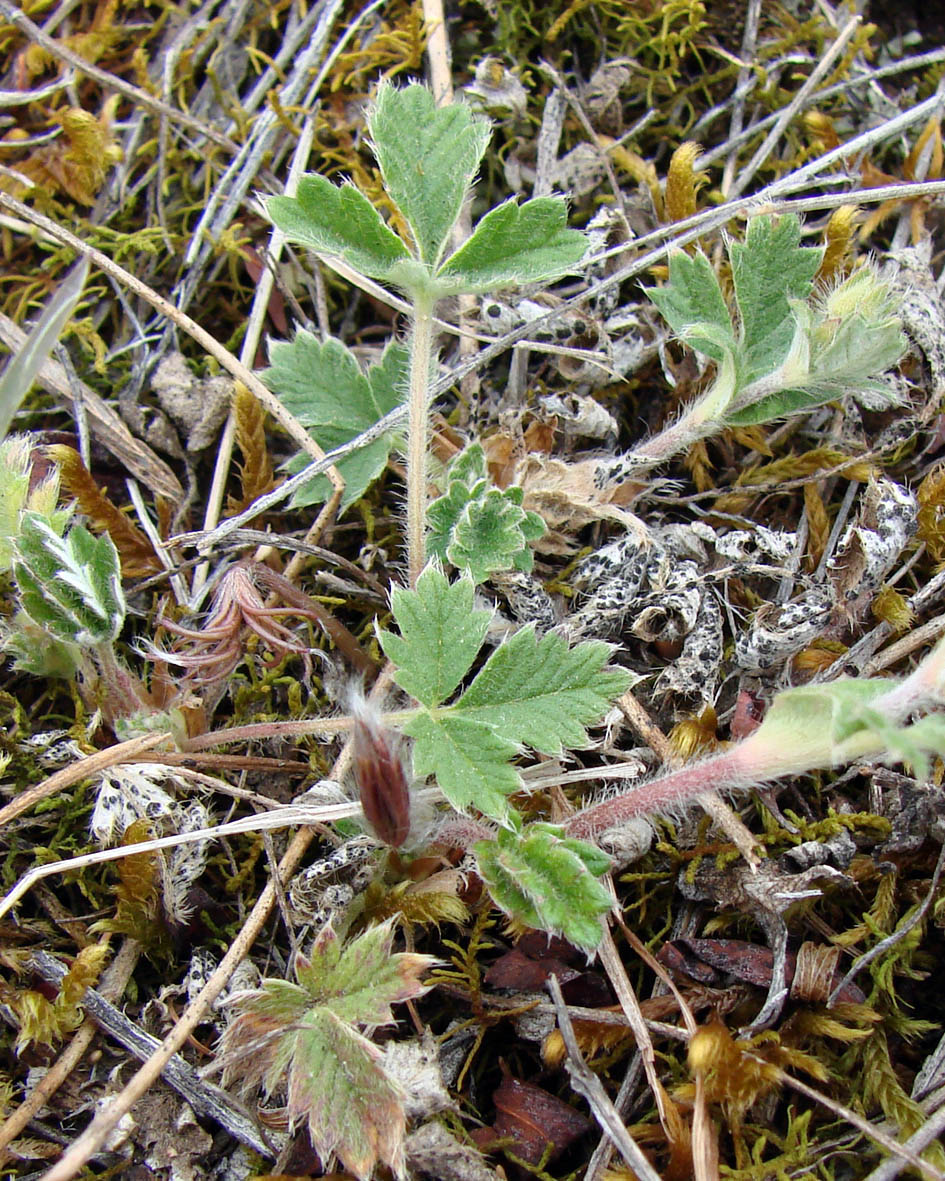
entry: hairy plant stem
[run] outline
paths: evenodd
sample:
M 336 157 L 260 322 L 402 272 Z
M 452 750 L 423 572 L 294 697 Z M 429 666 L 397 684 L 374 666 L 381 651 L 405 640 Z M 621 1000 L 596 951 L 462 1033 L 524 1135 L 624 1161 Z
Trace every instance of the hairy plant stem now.
M 149 704 L 145 690 L 139 679 L 120 663 L 115 654 L 111 642 L 94 645 L 94 653 L 101 675 L 102 697 L 100 704 L 109 722 L 130 715 Z
M 612 798 L 590 806 L 570 818 L 564 826 L 569 838 L 590 839 L 637 816 L 651 814 L 690 804 L 699 796 L 709 792 L 748 786 L 755 781 L 754 775 L 746 768 L 743 744 L 701 762 L 686 765 Z
M 680 767 L 624 793 L 588 806 L 569 820 L 565 826 L 568 836 L 588 840 L 639 815 L 663 812 L 691 804 L 706 792 L 748 789 L 781 777 L 841 765 L 862 758 L 888 758 L 884 738 L 867 724 L 837 740 L 831 732 L 831 718 L 825 717 L 823 730 L 811 728 L 801 733 L 791 722 L 773 726 L 768 721 L 734 747 L 701 761 Z M 872 701 L 871 710 L 893 723 L 903 722 L 912 715 L 939 705 L 945 693 L 945 642 L 941 642 L 909 676 Z
M 407 483 L 407 535 L 408 565 L 410 586 L 414 587 L 425 563 L 425 543 L 430 372 L 433 340 L 433 317 L 435 300 L 429 293 L 417 292 L 414 299 L 409 355 L 408 438 L 406 473 Z
M 693 403 L 684 409 L 679 418 L 657 434 L 645 440 L 628 453 L 634 467 L 638 467 L 642 470 L 657 466 L 679 453 L 687 450 L 695 443 L 720 429 L 722 414 L 731 400 L 734 386 L 734 370 L 722 366 L 712 385 Z

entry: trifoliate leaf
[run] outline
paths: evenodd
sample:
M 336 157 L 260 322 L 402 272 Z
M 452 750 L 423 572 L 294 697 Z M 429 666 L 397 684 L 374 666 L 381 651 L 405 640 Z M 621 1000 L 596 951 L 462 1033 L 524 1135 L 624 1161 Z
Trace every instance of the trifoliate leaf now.
M 412 755 L 414 771 L 420 777 L 433 775 L 444 794 L 456 810 L 465 811 L 474 808 L 497 820 L 504 820 L 509 812 L 507 798 L 522 788 L 522 779 L 510 762 L 521 748 L 488 726 L 457 715 L 442 713 L 435 717 L 422 712 L 404 727 L 404 732 L 414 740 Z
M 464 578 L 451 585 L 436 567 L 427 567 L 414 590 L 397 589 L 392 596 L 393 612 L 402 635 L 381 632 L 382 647 L 396 667 L 395 680 L 425 706 L 403 729 L 414 741 L 413 764 L 417 775 L 433 775 L 451 803 L 459 810 L 474 807 L 500 820 L 508 812 L 506 797 L 521 787 L 521 778 L 509 761 L 526 745 L 542 752 L 557 753 L 563 748 L 587 745 L 586 726 L 602 719 L 614 697 L 626 689 L 630 678 L 622 670 L 603 667 L 611 650 L 601 642 L 584 642 L 570 649 L 561 637 L 550 634 L 538 641 L 532 628 L 523 629 L 493 653 L 466 693 L 451 705 L 442 705 L 470 669 L 485 636 L 490 614 L 473 610 L 473 583 Z
M 391 953 L 395 919 L 390 919 L 365 931 L 342 948 L 331 927 L 324 928 L 317 939 L 308 958 L 300 958 L 296 971 L 297 980 L 313 999 L 344 1021 L 376 1027 L 392 1022 L 394 1017 L 390 1006 L 421 995 L 426 989 L 418 982 L 422 973 L 436 962 L 432 957 L 413 953 Z
M 392 594 L 392 610 L 401 634 L 380 632 L 380 641 L 386 655 L 398 667 L 394 678 L 404 690 L 429 709 L 439 706 L 456 688 L 469 670 L 483 641 L 491 617 L 489 612 L 473 609 L 474 589 L 471 581 L 462 578 L 450 585 L 444 574 L 433 566 L 428 566 L 420 576 L 414 590 L 396 588 Z
M 338 187 L 319 174 L 307 174 L 300 179 L 296 197 L 275 196 L 266 200 L 266 209 L 273 222 L 290 240 L 308 247 L 320 255 L 339 257 L 362 274 L 381 280 L 389 279 L 398 272 L 398 264 L 410 258 L 410 253 L 403 241 L 386 225 L 370 201 L 350 183 Z
M 519 832 L 518 827 L 500 830 L 495 840 L 477 842 L 473 847 L 481 874 L 495 903 L 512 918 L 529 926 L 562 936 L 577 946 L 589 951 L 597 947 L 603 932 L 599 920 L 612 906 L 610 894 L 597 878 L 610 867 L 610 859 L 594 846 L 582 841 L 564 839 L 562 829 L 549 824 L 536 823 Z
M 411 228 L 420 259 L 434 268 L 438 263 L 492 134 L 489 122 L 460 102 L 437 108 L 431 90 L 416 84 L 400 89 L 382 81 L 368 123 L 374 149 L 387 190 Z
M 485 292 L 504 285 L 535 282 L 560 275 L 577 265 L 587 249 L 587 240 L 581 232 L 568 229 L 566 205 L 562 197 L 536 197 L 519 206 L 514 199 L 501 204 L 483 217 L 466 243 L 446 261 L 437 276 L 438 282 L 448 282 L 454 292 Z
M 261 377 L 326 452 L 340 446 L 364 432 L 403 400 L 407 374 L 407 351 L 399 344 L 389 344 L 379 364 L 370 367 L 365 376 L 353 354 L 337 340 L 329 339 L 323 343 L 306 330 L 299 330 L 291 342 L 274 342 L 270 348 L 271 366 Z M 337 467 L 345 482 L 341 510 L 356 502 L 384 469 L 397 436 L 389 432 L 340 460 Z M 294 508 L 326 501 L 332 488 L 324 476 L 313 479 L 295 494 Z M 300 455 L 289 464 L 290 470 L 301 470 L 311 459 Z
M 292 1124 L 306 1120 L 313 1145 L 325 1164 L 333 1152 L 361 1181 L 368 1181 L 380 1159 L 400 1177 L 404 1176 L 405 1115 L 402 1088 L 383 1071 L 380 1050 L 354 1028 L 392 1021 L 391 1004 L 421 995 L 425 990 L 418 977 L 437 961 L 416 953 L 391 953 L 392 920 L 362 934 L 342 949 L 329 925 L 320 932 L 309 959 L 299 956 L 296 968 L 297 983 L 273 979 L 233 999 L 240 1012 L 224 1032 L 222 1054 L 225 1082 L 238 1081 L 244 1092 L 261 1085 L 268 1095 L 287 1082 L 287 1111 Z
M 585 726 L 600 721 L 614 699 L 628 687 L 630 679 L 624 670 L 605 667 L 611 648 L 601 641 L 586 641 L 571 647 L 557 634 L 549 633 L 538 639 L 533 627 L 524 627 L 498 648 L 450 712 L 487 725 L 510 742 L 527 744 L 543 754 L 556 754 L 566 747 L 573 749 L 587 745 L 588 738 Z
M 117 550 L 108 536 L 97 538 L 81 525 L 75 525 L 64 538 L 60 536 L 46 517 L 28 510 L 22 514 L 19 533 L 15 541 L 14 573 L 18 584 L 23 609 L 32 620 L 58 640 L 82 646 L 113 642 L 124 622 L 125 608 Z
M 680 250 L 671 255 L 669 263 L 669 282 L 661 288 L 648 289 L 647 294 L 675 333 L 686 341 L 692 348 L 717 361 L 721 361 L 726 351 L 733 352 L 736 347 L 731 317 L 711 262 L 701 252 L 690 257 Z M 702 331 L 702 325 L 713 326 L 717 330 L 712 333 Z
M 794 321 L 790 300 L 807 300 L 823 255 L 822 248 L 800 247 L 800 222 L 793 214 L 777 218 L 758 216 L 749 220 L 744 243 L 730 242 L 729 247 L 733 280 L 740 318 L 740 386 L 776 370 L 790 347 L 794 331 Z
M 468 502 L 453 526 L 447 552 L 448 559 L 457 569 L 468 572 L 476 584 L 486 581 L 490 573 L 501 570 L 530 568 L 531 553 L 522 526 L 534 524 L 527 519 L 536 515 L 527 513 L 502 491 L 492 488 L 482 498 Z M 543 533 L 543 522 L 538 518 Z

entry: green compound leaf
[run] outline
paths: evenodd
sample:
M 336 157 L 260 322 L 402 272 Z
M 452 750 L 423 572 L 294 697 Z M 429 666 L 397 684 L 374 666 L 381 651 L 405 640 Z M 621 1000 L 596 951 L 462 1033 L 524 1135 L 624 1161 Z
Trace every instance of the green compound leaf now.
M 320 255 L 339 257 L 356 270 L 370 277 L 383 280 L 398 274 L 398 264 L 410 258 L 410 253 L 403 241 L 386 225 L 370 201 L 350 183 L 338 187 L 319 174 L 307 174 L 300 179 L 296 197 L 274 196 L 266 200 L 266 209 L 273 223 L 291 240 L 308 247 Z
M 522 509 L 502 491 L 492 488 L 481 499 L 468 503 L 452 528 L 447 557 L 456 568 L 468 572 L 476 584 L 484 582 L 492 572 L 514 568 L 528 573 L 533 563 L 533 555 L 527 544 L 526 530 L 533 536 L 537 527 L 539 538 L 544 531 L 544 524 L 541 518 Z
M 669 282 L 661 288 L 648 289 L 647 294 L 675 333 L 694 349 L 717 361 L 721 361 L 726 351 L 734 352 L 736 346 L 732 322 L 719 282 L 709 260 L 701 252 L 691 257 L 680 251 L 672 253 L 669 262 Z
M 414 739 L 413 764 L 417 775 L 433 775 L 455 809 L 475 808 L 501 821 L 508 813 L 507 797 L 522 787 L 521 777 L 510 761 L 527 745 L 545 754 L 587 745 L 587 727 L 604 717 L 612 699 L 627 688 L 630 676 L 622 670 L 604 667 L 611 649 L 597 640 L 569 647 L 561 637 L 549 634 L 537 640 L 533 628 L 525 628 L 493 652 L 468 690 L 453 705 L 442 705 L 472 666 L 488 628 L 489 612 L 473 611 L 473 583 L 466 578 L 450 585 L 440 570 L 428 566 L 413 591 L 398 589 L 392 596 L 394 616 L 403 634 L 380 633 L 383 649 L 396 667 L 395 680 L 425 706 L 403 728 Z
M 482 480 L 488 480 L 488 469 L 483 446 L 477 442 L 465 448 L 451 463 L 449 467 L 449 481 L 460 481 L 470 487 Z
M 475 443 L 459 455 L 449 467 L 447 492 L 429 505 L 426 515 L 429 527 L 428 550 L 431 556 L 469 573 L 476 584 L 482 583 L 495 571 L 514 569 L 527 573 L 532 569 L 534 557 L 528 543 L 540 538 L 545 532 L 544 522 L 540 516 L 521 507 L 524 497 L 523 490 L 515 485 L 502 491 L 492 487 L 487 476 L 486 462 L 482 446 Z
M 510 761 L 520 750 L 520 746 L 504 737 L 489 726 L 461 716 L 446 714 L 435 717 L 422 712 L 404 727 L 404 733 L 415 740 L 412 753 L 414 772 L 420 776 L 433 775 L 444 794 L 456 810 L 463 811 L 474 808 L 497 820 L 505 820 L 509 811 L 507 798 L 523 787 L 521 777 Z
M 437 962 L 433 957 L 412 953 L 391 953 L 395 920 L 390 919 L 363 932 L 343 947 L 330 926 L 325 928 L 314 943 L 309 959 L 300 958 L 296 973 L 299 984 L 321 1005 L 329 1009 L 343 1021 L 372 1027 L 387 1024 L 395 1019 L 390 1005 L 416 997 L 426 990 L 419 982 L 420 974 Z
M 732 275 L 740 318 L 740 386 L 774 371 L 783 361 L 794 337 L 795 321 L 791 307 L 791 300 L 807 300 L 823 255 L 822 248 L 800 247 L 800 223 L 794 214 L 779 217 L 757 216 L 749 221 L 744 243 L 730 242 L 728 247 L 732 268 Z
M 588 745 L 586 726 L 600 721 L 609 709 L 611 701 L 627 689 L 631 678 L 624 670 L 604 667 L 612 649 L 602 641 L 586 641 L 570 648 L 564 639 L 550 632 L 538 639 L 532 626 L 523 628 L 496 649 L 453 710 L 463 716 L 489 726 L 509 741 L 525 744 L 544 754 L 558 754 L 565 748 L 576 749 Z
M 14 573 L 17 580 L 23 609 L 32 620 L 57 640 L 82 646 L 113 642 L 120 630 L 125 617 L 125 602 L 121 585 L 119 557 L 111 539 L 106 536 L 97 538 L 81 525 L 75 525 L 65 537 L 60 537 L 47 518 L 37 512 L 27 511 L 21 517 L 19 533 L 15 541 Z
M 414 590 L 398 588 L 392 592 L 392 610 L 401 634 L 380 632 L 380 642 L 387 657 L 398 667 L 394 678 L 404 690 L 429 709 L 436 708 L 454 691 L 471 667 L 485 636 L 491 616 L 489 611 L 473 610 L 474 586 L 468 579 L 461 579 L 450 585 L 444 574 L 433 566 L 428 566 L 420 576 Z
M 612 906 L 610 894 L 597 878 L 610 867 L 610 860 L 594 846 L 578 840 L 564 839 L 562 829 L 549 824 L 535 823 L 520 831 L 516 828 L 500 830 L 495 840 L 477 842 L 473 847 L 481 874 L 495 903 L 512 918 L 529 926 L 562 936 L 583 949 L 592 952 L 598 945 L 603 932 L 599 920 Z
M 371 366 L 365 376 L 353 354 L 335 338 L 322 343 L 308 331 L 299 330 L 291 342 L 274 342 L 270 348 L 271 367 L 263 372 L 262 379 L 327 452 L 357 437 L 403 401 L 407 375 L 407 352 L 401 345 L 389 344 L 379 365 Z M 336 466 L 346 483 L 341 502 L 341 510 L 356 502 L 383 471 L 398 436 L 389 432 L 340 460 Z M 330 482 L 323 476 L 314 478 L 295 494 L 293 508 L 324 502 L 330 494 Z M 299 471 L 311 461 L 309 456 L 301 455 L 290 461 L 289 470 Z
M 428 956 L 391 952 L 393 926 L 391 921 L 370 929 L 342 949 L 329 925 L 320 932 L 309 960 L 299 955 L 296 968 L 297 983 L 271 979 L 233 999 L 239 1013 L 224 1032 L 222 1052 L 225 1082 L 237 1081 L 245 1093 L 259 1086 L 269 1095 L 286 1083 L 288 1116 L 293 1125 L 306 1120 L 314 1147 L 325 1165 L 333 1153 L 362 1181 L 369 1181 L 379 1160 L 401 1177 L 405 1176 L 403 1146 L 406 1126 L 402 1088 L 384 1072 L 380 1050 L 354 1027 L 389 1023 L 393 1018 L 391 1004 L 419 996 L 426 990 L 418 977 L 437 961 Z
M 483 217 L 466 243 L 446 261 L 437 276 L 438 283 L 448 283 L 452 292 L 484 292 L 508 284 L 522 284 L 551 278 L 562 274 L 577 265 L 587 249 L 587 240 L 581 232 L 567 229 L 567 212 L 563 197 L 536 197 L 519 206 L 514 199 L 501 204 Z
M 421 261 L 433 267 L 438 264 L 491 137 L 489 121 L 472 113 L 469 107 L 457 102 L 437 109 L 431 90 L 415 83 L 399 90 L 385 81 L 378 88 L 376 101 L 368 121 L 374 152 L 380 166 L 385 187 L 410 226 Z

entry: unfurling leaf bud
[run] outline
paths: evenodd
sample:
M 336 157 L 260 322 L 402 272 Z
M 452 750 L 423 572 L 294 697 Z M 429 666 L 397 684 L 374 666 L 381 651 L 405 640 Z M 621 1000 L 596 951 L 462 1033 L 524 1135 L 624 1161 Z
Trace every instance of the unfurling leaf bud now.
M 410 832 L 410 796 L 408 779 L 400 749 L 398 736 L 383 727 L 377 715 L 358 694 L 352 705 L 354 720 L 353 740 L 354 754 L 354 772 L 364 816 L 379 841 L 396 848 L 404 844 Z

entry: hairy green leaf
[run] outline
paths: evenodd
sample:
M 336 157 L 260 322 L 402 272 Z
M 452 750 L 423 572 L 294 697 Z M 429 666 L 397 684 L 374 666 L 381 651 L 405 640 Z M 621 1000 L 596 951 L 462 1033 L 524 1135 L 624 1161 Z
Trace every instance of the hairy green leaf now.
M 502 491 L 492 488 L 481 499 L 469 502 L 455 524 L 447 551 L 448 560 L 458 569 L 468 571 L 475 583 L 484 582 L 492 572 L 513 568 L 529 572 L 534 558 L 527 544 L 526 530 L 534 535 L 534 527 L 539 530 L 537 537 L 545 531 L 543 521 L 522 509 Z
M 473 583 L 465 578 L 450 585 L 439 569 L 427 567 L 413 591 L 398 589 L 392 596 L 393 612 L 402 634 L 380 633 L 383 649 L 396 667 L 395 680 L 425 706 L 403 729 L 414 741 L 413 764 L 417 775 L 433 775 L 451 803 L 459 810 L 474 807 L 500 820 L 508 813 L 507 797 L 521 787 L 521 778 L 509 761 L 526 745 L 544 753 L 587 744 L 586 726 L 602 719 L 612 699 L 627 687 L 629 676 L 621 670 L 603 667 L 611 649 L 601 642 L 584 642 L 570 649 L 562 638 L 549 634 L 538 640 L 532 628 L 525 628 L 495 650 L 467 691 L 453 705 L 442 705 L 472 666 L 484 638 L 490 615 L 473 610 Z
M 867 264 L 846 281 L 808 305 L 793 300 L 792 311 L 796 321 L 794 340 L 780 369 L 758 383 L 762 396 L 748 388 L 736 398 L 734 409 L 725 414 L 729 425 L 751 425 L 784 417 L 848 396 L 870 409 L 886 409 L 898 403 L 899 396 L 893 386 L 879 379 L 881 374 L 899 361 L 907 345 L 890 289 Z
M 806 300 L 810 294 L 813 280 L 823 256 L 822 248 L 800 247 L 800 223 L 794 214 L 778 217 L 758 216 L 749 220 L 744 243 L 730 242 L 729 247 L 734 288 L 740 316 L 739 385 L 747 384 L 775 370 L 783 360 L 791 344 L 795 323 L 790 300 Z
M 342 1021 L 377 1027 L 394 1021 L 391 1005 L 419 996 L 425 990 L 419 983 L 419 976 L 436 961 L 430 957 L 413 953 L 391 953 L 395 919 L 388 920 L 366 930 L 342 948 L 337 937 L 330 927 L 326 927 L 315 942 L 308 959 L 300 958 L 296 972 L 298 982 L 319 1004 L 330 1009 Z
M 449 467 L 449 481 L 460 481 L 470 487 L 482 480 L 488 480 L 488 469 L 484 450 L 481 444 L 475 443 L 465 448 L 459 455 L 454 458 Z
M 444 574 L 433 566 L 428 566 L 421 575 L 414 590 L 396 588 L 392 594 L 392 610 L 401 634 L 380 632 L 380 641 L 386 655 L 398 667 L 394 678 L 404 690 L 429 709 L 439 706 L 456 688 L 469 670 L 482 643 L 491 617 L 489 611 L 473 610 L 474 586 L 468 579 L 461 579 L 450 585 Z
M 76 525 L 62 538 L 47 518 L 33 511 L 25 511 L 21 517 L 20 530 L 15 542 L 14 572 L 18 585 L 23 609 L 34 622 L 60 641 L 82 645 L 109 643 L 116 639 L 124 620 L 125 604 L 121 583 L 119 558 L 114 545 L 107 535 L 97 538 L 82 526 Z
M 605 667 L 612 648 L 599 640 L 586 640 L 572 647 L 553 631 L 536 638 L 534 627 L 524 627 L 496 649 L 471 685 L 452 709 L 493 729 L 515 742 L 525 743 L 545 755 L 556 755 L 566 748 L 577 749 L 588 744 L 585 726 L 598 722 L 631 681 L 624 669 Z
M 362 1181 L 372 1178 L 379 1161 L 389 1166 L 398 1177 L 406 1177 L 403 1147 L 406 1129 L 403 1089 L 385 1071 L 381 1063 L 382 1052 L 364 1036 L 327 1010 L 317 1009 L 304 1016 L 293 1035 L 293 1056 L 288 1072 L 287 1112 L 294 1122 L 306 1121 L 312 1145 L 325 1166 L 334 1153 L 346 1168 Z
M 274 342 L 270 348 L 271 365 L 261 377 L 326 452 L 355 439 L 403 401 L 407 374 L 407 351 L 398 344 L 389 344 L 379 364 L 370 367 L 365 376 L 353 354 L 335 338 L 322 342 L 306 330 L 299 330 L 291 342 Z M 388 432 L 340 460 L 337 467 L 345 482 L 341 510 L 356 502 L 386 467 L 390 452 L 398 439 L 394 432 Z M 324 475 L 313 479 L 295 494 L 294 508 L 322 502 L 330 496 L 330 483 Z M 311 459 L 301 455 L 289 463 L 290 470 L 301 470 Z
M 403 1143 L 405 1132 L 404 1094 L 398 1084 L 386 1074 L 380 1062 L 381 1052 L 354 1027 L 386 1024 L 393 1019 L 390 1005 L 421 995 L 425 990 L 419 976 L 437 961 L 424 955 L 391 952 L 393 920 L 366 931 L 343 948 L 329 925 L 321 930 L 309 958 L 297 956 L 296 983 L 278 979 L 263 980 L 260 988 L 237 995 L 234 1001 L 239 1013 L 224 1032 L 222 1052 L 225 1082 L 237 1081 L 245 1093 L 261 1085 L 268 1095 L 287 1082 L 287 1111 L 292 1124 L 307 1121 L 313 1146 L 325 1164 L 333 1153 L 362 1181 L 367 1181 L 380 1160 L 400 1176 L 404 1175 Z
M 726 351 L 733 352 L 736 346 L 731 318 L 718 280 L 710 262 L 701 251 L 691 257 L 680 250 L 672 254 L 669 261 L 669 281 L 664 287 L 648 289 L 647 294 L 675 333 L 686 341 L 692 348 L 717 361 L 721 361 Z M 703 330 L 703 326 L 712 327 L 715 331 Z
M 560 935 L 585 950 L 595 950 L 601 938 L 600 916 L 608 912 L 613 902 L 608 891 L 597 879 L 610 867 L 610 859 L 594 846 L 579 840 L 564 839 L 563 830 L 553 825 L 537 822 L 520 831 L 516 828 L 500 830 L 495 840 L 477 842 L 473 848 L 481 874 L 495 903 L 514 919 L 529 926 Z
M 454 808 L 463 811 L 474 808 L 497 820 L 504 820 L 509 813 L 507 797 L 521 789 L 522 779 L 510 762 L 521 748 L 489 726 L 456 714 L 431 715 L 422 712 L 404 727 L 404 732 L 414 739 L 413 764 L 415 773 L 421 777 L 432 775 Z
M 319 174 L 306 174 L 299 181 L 296 197 L 276 196 L 268 198 L 265 207 L 274 224 L 291 240 L 306 246 L 321 255 L 339 257 L 356 270 L 372 278 L 389 280 L 400 271 L 398 265 L 411 257 L 403 241 L 386 225 L 370 201 L 349 182 L 338 187 Z
M 427 520 L 429 528 L 427 547 L 430 557 L 445 563 L 449 561 L 448 550 L 456 527 L 468 505 L 485 497 L 489 487 L 488 480 L 482 479 L 471 485 L 467 485 L 460 479 L 452 479 L 452 468 L 447 492 L 430 503 L 427 509 Z
M 444 263 L 437 276 L 438 282 L 451 284 L 454 292 L 484 292 L 504 285 L 534 282 L 555 277 L 576 266 L 586 251 L 587 240 L 581 232 L 568 229 L 566 205 L 562 198 L 549 196 L 531 199 L 520 206 L 514 199 L 501 204 L 483 217 L 466 243 Z
M 516 486 L 501 490 L 492 487 L 487 477 L 485 457 L 481 445 L 475 443 L 459 455 L 449 467 L 447 492 L 428 505 L 427 518 L 429 528 L 428 551 L 431 556 L 469 573 L 475 583 L 482 583 L 495 571 L 514 569 L 529 573 L 535 559 L 528 543 L 542 537 L 546 527 L 540 515 L 521 508 L 524 497 L 522 489 Z
M 486 664 L 452 710 L 489 727 L 513 742 L 527 744 L 543 754 L 558 754 L 565 748 L 578 749 L 589 742 L 585 726 L 599 721 L 606 713 L 612 700 L 627 688 L 630 678 L 624 670 L 605 667 L 611 648 L 601 641 L 586 641 L 570 648 L 562 637 L 550 632 L 538 639 L 532 626 L 521 629 L 495 650 Z
M 459 214 L 469 186 L 475 176 L 491 136 L 490 123 L 460 102 L 437 108 L 431 90 L 416 83 L 401 89 L 382 81 L 368 122 L 374 148 L 386 189 L 409 224 L 421 260 L 433 268 L 438 264 Z

